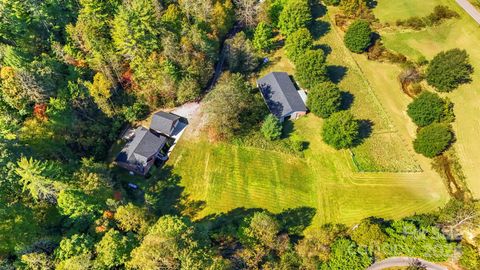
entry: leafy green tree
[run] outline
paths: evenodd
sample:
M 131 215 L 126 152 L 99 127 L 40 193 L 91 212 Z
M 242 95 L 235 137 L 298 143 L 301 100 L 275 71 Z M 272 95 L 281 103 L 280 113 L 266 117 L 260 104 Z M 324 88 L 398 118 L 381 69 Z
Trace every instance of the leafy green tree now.
M 307 28 L 300 28 L 292 33 L 286 38 L 285 43 L 285 48 L 287 57 L 294 63 L 295 63 L 304 57 L 305 53 L 309 50 L 313 48 L 313 38 L 310 32 Z
M 462 253 L 462 254 L 459 260 L 459 264 L 466 269 L 479 269 L 480 267 L 480 256 L 479 252 L 477 248 L 467 243 L 463 242 L 462 243 L 461 247 Z
M 114 109 L 110 100 L 112 95 L 111 90 L 113 87 L 113 85 L 107 78 L 103 73 L 97 73 L 94 77 L 93 83 L 85 83 L 88 89 L 90 94 L 100 109 L 108 116 L 112 116 L 114 112 Z
M 345 34 L 344 39 L 345 46 L 351 51 L 357 53 L 361 53 L 365 51 L 371 44 L 372 40 L 372 31 L 368 22 L 364 20 L 357 20 L 349 26 Z
M 275 218 L 264 212 L 256 212 L 248 221 L 246 225 L 240 229 L 240 235 L 241 241 L 248 245 L 252 246 L 259 245 L 265 248 L 271 249 L 275 248 L 277 237 L 280 231 L 280 227 L 278 223 Z
M 308 26 L 312 20 L 312 16 L 311 11 L 308 0 L 288 0 L 284 6 L 280 14 L 278 26 L 282 34 L 286 36 L 301 28 L 304 28 Z
M 345 238 L 340 238 L 334 242 L 331 248 L 332 249 L 331 253 L 332 253 L 327 264 L 322 265 L 322 269 L 340 270 L 344 269 L 361 270 L 365 269 L 372 264 L 372 259 L 365 248 L 358 247 L 354 242 Z
M 441 52 L 434 57 L 430 63 L 426 71 L 426 78 L 427 82 L 441 92 L 448 92 L 453 90 L 462 84 L 467 83 L 471 81 L 471 75 L 473 72 L 473 68 L 469 63 L 469 56 L 465 50 L 453 49 L 452 50 Z
M 410 221 L 401 220 L 393 222 L 385 231 L 388 237 L 382 246 L 382 251 L 384 251 L 386 257 L 397 256 L 405 256 L 422 258 L 429 261 L 440 262 L 446 261 L 453 254 L 456 244 L 457 243 L 449 243 L 446 238 L 437 227 L 428 225 L 418 225 Z
M 97 255 L 95 261 L 96 265 L 101 268 L 110 269 L 120 267 L 126 263 L 130 258 L 130 253 L 134 246 L 134 240 L 126 236 L 121 235 L 121 233 L 112 229 L 106 233 L 103 237 L 95 246 L 95 250 Z
M 260 22 L 255 29 L 254 36 L 252 41 L 253 45 L 256 49 L 268 52 L 272 49 L 274 43 L 273 36 L 273 32 L 271 26 L 264 22 Z
M 17 162 L 16 174 L 20 177 L 19 181 L 23 187 L 23 191 L 28 191 L 32 197 L 36 200 L 45 200 L 51 202 L 55 202 L 57 197 L 57 192 L 58 188 L 55 183 L 53 179 L 48 176 L 53 169 L 49 164 L 30 158 L 30 159 L 23 157 Z
M 69 216 L 73 218 L 84 216 L 92 215 L 97 213 L 100 211 L 101 205 L 97 204 L 90 196 L 86 195 L 83 191 L 76 189 L 65 189 L 59 192 L 58 199 L 58 206 L 61 214 Z
M 382 230 L 380 224 L 375 223 L 370 220 L 372 219 L 365 219 L 357 226 L 355 228 L 350 234 L 352 240 L 356 242 L 360 247 L 367 247 L 369 251 L 379 252 L 375 254 L 378 258 L 382 256 L 380 247 L 383 245 L 387 238 L 386 234 Z
M 434 123 L 421 129 L 418 133 L 416 138 L 413 143 L 415 151 L 427 157 L 432 158 L 440 154 L 447 149 L 450 145 L 453 139 L 453 135 L 451 131 L 449 126 L 445 124 Z
M 72 257 L 86 254 L 90 254 L 93 249 L 94 245 L 93 239 L 89 235 L 83 234 L 75 234 L 70 237 L 61 239 L 59 247 L 55 251 L 55 257 L 60 261 L 68 259 Z
M 58 270 L 89 270 L 94 268 L 93 260 L 91 259 L 92 255 L 93 254 L 87 253 L 83 254 L 82 254 L 75 256 L 69 258 L 61 261 L 57 264 L 55 269 Z
M 341 0 L 340 3 L 340 9 L 347 15 L 356 17 L 368 10 L 367 4 L 367 0 Z
M 203 250 L 200 242 L 192 224 L 183 218 L 168 216 L 163 216 L 150 228 L 149 233 L 143 239 L 142 243 L 132 251 L 131 255 L 132 259 L 129 261 L 128 266 L 139 270 L 162 269 L 204 269 L 209 263 L 209 255 L 207 250 Z
M 342 104 L 342 100 L 341 93 L 337 86 L 331 82 L 324 82 L 315 85 L 310 89 L 308 94 L 307 105 L 311 112 L 318 116 L 322 118 L 328 118 L 332 114 L 340 110 Z
M 236 34 L 233 38 L 226 41 L 227 47 L 227 60 L 228 66 L 230 71 L 234 72 L 247 73 L 252 71 L 258 66 L 260 62 L 255 49 L 252 44 L 251 40 L 248 40 L 244 32 L 239 32 L 241 33 Z
M 240 74 L 236 74 L 224 73 L 212 91 L 206 96 L 206 112 L 208 115 L 209 125 L 220 138 L 228 139 L 235 135 L 239 134 L 246 129 L 250 128 L 253 122 L 257 122 L 257 119 L 252 118 L 252 111 L 257 107 L 262 106 L 261 101 L 255 100 L 251 93 L 251 88 Z
M 143 59 L 152 52 L 160 48 L 159 32 L 161 28 L 159 22 L 159 11 L 153 1 L 145 0 L 138 0 L 136 1 L 123 1 L 124 4 L 120 6 L 113 22 L 112 36 L 115 46 L 122 54 L 131 59 L 138 57 Z
M 117 210 L 114 217 L 117 222 L 119 227 L 123 230 L 128 232 L 129 231 L 140 233 L 145 232 L 148 227 L 148 218 L 146 209 L 136 206 L 129 202 L 128 204 L 120 206 Z
M 348 111 L 341 111 L 332 114 L 325 122 L 322 129 L 322 137 L 324 142 L 336 149 L 340 149 L 352 147 L 358 139 L 359 135 L 359 125 L 358 121 L 354 119 L 353 115 Z
M 265 138 L 272 141 L 280 138 L 282 134 L 282 125 L 278 119 L 270 113 L 265 119 L 262 125 L 261 130 L 261 131 Z
M 314 87 L 317 84 L 327 81 L 328 79 L 327 71 L 325 63 L 325 56 L 323 50 L 307 50 L 304 54 L 296 63 L 295 68 L 295 78 L 297 79 L 301 86 L 310 89 Z
M 318 269 L 322 263 L 327 262 L 331 254 L 331 247 L 335 240 L 336 239 L 345 235 L 346 228 L 344 225 L 332 224 L 326 224 L 317 229 L 312 233 L 305 236 L 295 247 L 296 252 L 298 253 L 302 261 L 302 265 L 307 269 Z
M 447 115 L 452 115 L 451 109 L 448 103 L 437 94 L 426 91 L 424 91 L 413 100 L 408 106 L 407 113 L 412 119 L 414 123 L 421 127 L 426 126 L 435 122 L 442 122 L 447 119 Z
M 33 253 L 28 253 L 21 256 L 21 263 L 24 265 L 25 269 L 38 270 L 50 270 L 54 269 L 53 261 L 52 260 L 47 254 L 43 253 L 35 252 L 31 252 Z
M 339 0 L 324 0 L 322 1 L 325 5 L 330 6 L 337 6 L 339 5 L 341 1 Z

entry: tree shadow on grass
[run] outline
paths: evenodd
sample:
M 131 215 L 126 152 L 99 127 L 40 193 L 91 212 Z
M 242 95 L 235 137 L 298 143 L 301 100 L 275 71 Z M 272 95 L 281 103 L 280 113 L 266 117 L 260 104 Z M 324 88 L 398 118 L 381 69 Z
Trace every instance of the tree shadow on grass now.
M 320 38 L 326 34 L 331 30 L 331 26 L 328 22 L 320 20 L 315 20 L 317 21 L 313 21 L 310 26 L 309 29 L 314 39 L 316 40 Z
M 314 46 L 315 49 L 319 49 L 323 51 L 325 55 L 326 56 L 327 56 L 332 52 L 332 48 L 327 44 L 321 44 Z
M 331 65 L 327 66 L 327 73 L 332 82 L 337 83 L 341 82 L 346 75 L 347 75 L 348 69 L 348 68 L 344 66 L 334 65 Z
M 311 10 L 312 18 L 315 19 L 325 16 L 327 12 L 327 7 L 321 4 L 320 1 L 312 1 L 314 2 L 311 7 Z
M 347 91 L 341 91 L 341 110 L 346 110 L 350 109 L 354 102 L 355 98 L 355 96 L 349 92 Z
M 361 120 L 357 120 L 359 124 L 359 136 L 355 142 L 354 145 L 355 146 L 361 145 L 364 141 L 372 135 L 374 123 L 370 120 L 363 119 Z
M 290 137 L 293 133 L 295 130 L 293 122 L 289 120 L 287 120 L 283 122 L 283 127 L 282 132 L 281 139 L 285 139 Z
M 173 166 L 165 166 L 148 180 L 148 185 L 145 189 L 143 199 L 144 202 L 155 215 L 182 215 L 191 218 L 195 218 L 199 212 L 203 210 L 206 205 L 205 201 L 193 200 L 189 195 L 184 192 L 184 187 L 180 186 L 181 177 L 173 172 Z

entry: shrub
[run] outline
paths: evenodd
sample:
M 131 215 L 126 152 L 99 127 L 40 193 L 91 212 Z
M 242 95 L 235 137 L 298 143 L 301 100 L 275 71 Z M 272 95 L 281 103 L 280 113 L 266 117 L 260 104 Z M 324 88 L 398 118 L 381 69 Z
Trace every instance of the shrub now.
M 309 30 L 305 28 L 301 28 L 294 32 L 286 38 L 285 45 L 286 54 L 289 59 L 294 63 L 303 56 L 305 52 L 313 47 L 313 38 Z
M 476 248 L 471 245 L 467 243 L 462 243 L 461 248 L 462 246 L 462 255 L 459 260 L 459 264 L 466 269 L 480 269 L 480 256 Z
M 308 26 L 312 19 L 311 11 L 308 0 L 289 0 L 285 5 L 279 17 L 279 26 L 281 34 L 287 36 L 300 28 L 304 28 Z
M 296 78 L 302 86 L 308 89 L 312 88 L 316 84 L 326 81 L 328 78 L 327 70 L 325 64 L 325 58 L 324 54 L 322 50 L 308 50 L 302 57 L 298 59 L 295 68 L 296 69 L 295 76 Z
M 340 4 L 340 0 L 323 0 L 323 4 L 327 5 L 328 6 L 338 6 Z
M 469 63 L 469 56 L 465 50 L 453 49 L 445 52 L 441 52 L 433 58 L 428 67 L 426 73 L 426 78 L 427 82 L 441 92 L 447 92 L 456 88 L 460 85 L 471 81 L 471 75 L 473 72 L 473 68 Z
M 256 49 L 264 51 L 268 51 L 272 48 L 273 44 L 273 32 L 271 26 L 263 22 L 260 22 L 256 27 L 253 39 L 253 45 Z
M 424 91 L 418 96 L 408 105 L 407 114 L 410 116 L 414 123 L 421 127 L 426 126 L 435 122 L 441 122 L 445 120 L 447 105 L 445 101 L 439 96 L 435 93 Z
M 425 18 L 427 22 L 427 24 L 432 25 L 436 25 L 446 19 L 455 18 L 459 17 L 458 13 L 454 11 L 449 9 L 447 6 L 439 5 L 434 8 L 434 11 Z
M 280 138 L 282 133 L 282 125 L 276 117 L 271 114 L 269 114 L 265 119 L 262 125 L 261 130 L 261 131 L 265 138 L 272 141 Z
M 347 48 L 351 51 L 357 53 L 361 53 L 365 51 L 371 44 L 372 40 L 372 31 L 368 22 L 363 20 L 357 20 L 349 26 L 344 38 L 344 42 Z
M 437 123 L 435 123 L 430 125 L 423 128 L 418 132 L 417 137 L 414 142 L 414 148 L 416 152 L 421 154 L 427 157 L 432 158 L 440 154 L 448 148 L 453 139 L 453 135 L 448 125 Z
M 341 104 L 341 92 L 335 84 L 331 82 L 325 82 L 316 85 L 311 88 L 308 94 L 307 105 L 310 110 L 316 115 L 322 118 L 328 118 L 331 114 L 336 112 L 340 110 Z
M 125 119 L 130 122 L 134 122 L 138 120 L 144 119 L 148 114 L 149 110 L 148 106 L 145 104 L 140 102 L 136 102 L 131 106 L 127 107 L 124 112 Z
M 343 111 L 334 113 L 326 120 L 322 129 L 322 133 L 323 141 L 336 149 L 341 149 L 348 148 L 354 146 L 355 141 L 359 138 L 359 125 L 358 121 L 354 119 L 353 115 L 347 111 Z

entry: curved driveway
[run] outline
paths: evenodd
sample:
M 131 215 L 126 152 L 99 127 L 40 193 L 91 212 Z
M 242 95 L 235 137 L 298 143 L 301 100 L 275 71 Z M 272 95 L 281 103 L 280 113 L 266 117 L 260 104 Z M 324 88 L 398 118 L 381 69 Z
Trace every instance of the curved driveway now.
M 392 257 L 381 261 L 377 262 L 370 266 L 367 270 L 380 270 L 393 267 L 406 267 L 410 266 L 415 263 L 419 263 L 423 266 L 428 270 L 448 270 L 448 268 L 444 266 L 435 264 L 421 259 L 416 258 L 404 257 Z
M 478 24 L 480 24 L 480 12 L 467 0 L 455 0 Z

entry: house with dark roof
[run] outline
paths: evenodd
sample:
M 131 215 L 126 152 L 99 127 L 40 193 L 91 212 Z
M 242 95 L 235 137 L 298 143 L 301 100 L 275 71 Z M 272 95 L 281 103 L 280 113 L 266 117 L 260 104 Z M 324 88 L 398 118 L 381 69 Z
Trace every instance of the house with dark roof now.
M 115 159 L 117 165 L 135 173 L 142 175 L 146 175 L 157 158 L 161 158 L 163 155 L 163 149 L 167 142 L 167 137 L 154 133 L 150 130 L 142 126 L 134 130 L 132 138 L 124 147 Z
M 173 131 L 177 126 L 181 118 L 180 116 L 174 114 L 161 111 L 156 113 L 152 116 L 152 119 L 150 125 L 150 129 L 158 133 L 169 137 L 173 135 Z
M 257 85 L 271 113 L 275 116 L 282 122 L 288 119 L 296 119 L 308 112 L 305 104 L 305 100 L 296 88 L 289 76 L 286 72 L 272 72 L 257 80 Z

